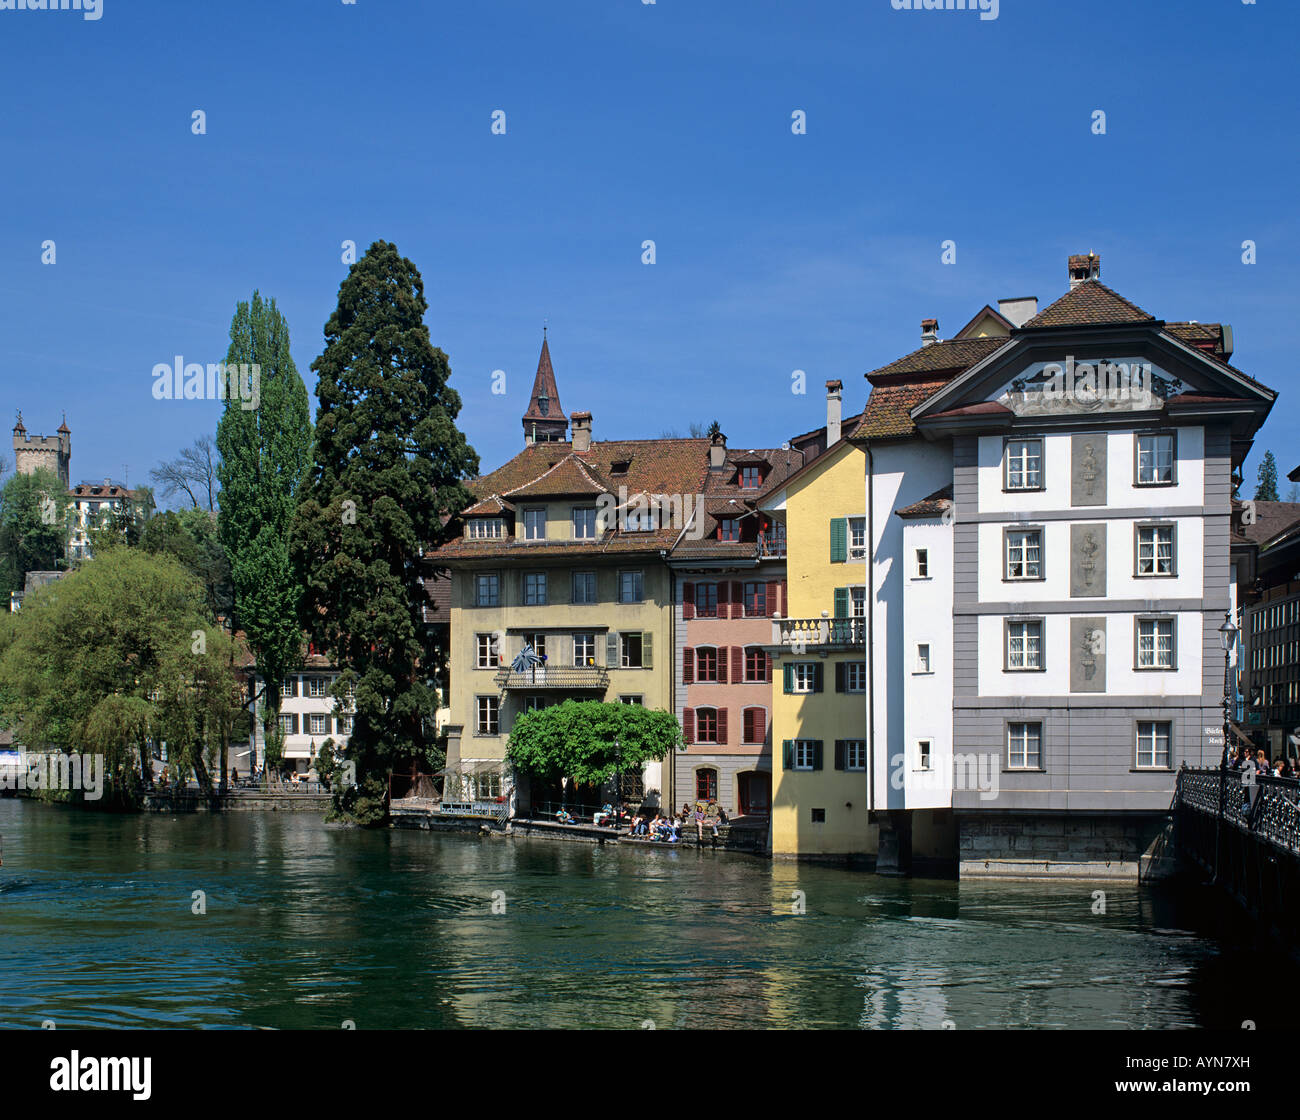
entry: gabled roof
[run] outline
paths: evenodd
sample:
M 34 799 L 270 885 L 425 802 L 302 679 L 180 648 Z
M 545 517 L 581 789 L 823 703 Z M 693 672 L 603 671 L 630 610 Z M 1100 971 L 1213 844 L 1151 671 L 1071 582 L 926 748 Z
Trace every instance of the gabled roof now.
M 950 483 L 925 498 L 895 511 L 900 518 L 941 516 L 952 504 L 953 490 Z
M 874 385 L 882 383 L 884 379 L 904 375 L 946 373 L 959 373 L 969 368 L 1004 346 L 1009 345 L 1011 340 L 1003 337 L 978 337 L 967 339 L 955 339 L 937 342 L 920 348 L 866 375 L 867 379 Z
M 517 500 L 529 498 L 560 497 L 575 495 L 592 495 L 610 492 L 612 488 L 609 482 L 598 477 L 593 468 L 579 458 L 577 453 L 570 453 L 535 478 L 508 492 L 507 497 Z
M 513 513 L 515 509 L 513 504 L 504 500 L 495 493 L 478 501 L 463 511 L 462 516 L 495 516 L 503 513 Z
M 952 377 L 943 377 L 873 386 L 860 423 L 850 436 L 853 440 L 908 437 L 916 431 L 910 412 L 948 384 Z
M 1154 317 L 1097 280 L 1088 280 L 1075 285 L 1060 298 L 1023 324 L 1022 331 L 1044 328 L 1086 325 L 1106 325 L 1141 322 L 1156 322 Z
M 1014 328 L 1015 324 L 990 305 L 986 304 L 983 308 L 974 315 L 956 334 L 954 338 L 959 339 L 981 337 L 1005 337 L 1005 335 L 986 335 L 982 336 L 974 333 L 974 328 L 985 318 L 991 319 L 1008 333 Z

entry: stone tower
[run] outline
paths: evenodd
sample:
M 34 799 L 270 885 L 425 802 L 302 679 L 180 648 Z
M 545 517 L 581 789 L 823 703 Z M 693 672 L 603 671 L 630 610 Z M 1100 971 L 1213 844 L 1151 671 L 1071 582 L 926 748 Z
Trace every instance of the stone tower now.
M 41 436 L 34 438 L 27 432 L 19 412 L 13 431 L 14 464 L 16 473 L 33 474 L 37 469 L 44 468 L 57 476 L 66 490 L 70 485 L 71 432 L 66 423 L 66 414 L 54 437 Z
M 561 407 L 544 328 L 544 337 L 538 366 L 528 408 L 523 417 L 523 423 L 526 446 L 538 442 L 565 441 L 568 425 L 568 421 Z

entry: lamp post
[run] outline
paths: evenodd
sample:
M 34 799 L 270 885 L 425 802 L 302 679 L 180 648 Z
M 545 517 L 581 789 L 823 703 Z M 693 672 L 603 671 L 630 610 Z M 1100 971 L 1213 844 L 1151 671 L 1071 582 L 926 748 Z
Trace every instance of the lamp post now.
M 1224 652 L 1225 665 L 1223 707 L 1223 727 L 1224 741 L 1220 767 L 1220 787 L 1219 810 L 1216 821 L 1216 846 L 1215 881 L 1219 878 L 1220 847 L 1222 823 L 1226 808 L 1226 777 L 1228 765 L 1228 750 L 1230 723 L 1231 688 L 1230 661 L 1238 631 L 1233 623 L 1230 611 L 1225 613 L 1225 620 L 1219 628 L 1220 641 Z

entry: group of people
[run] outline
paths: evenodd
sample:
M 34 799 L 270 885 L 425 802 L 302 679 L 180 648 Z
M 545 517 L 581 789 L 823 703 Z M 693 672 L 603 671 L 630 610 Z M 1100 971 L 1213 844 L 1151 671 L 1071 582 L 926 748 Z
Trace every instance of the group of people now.
M 713 839 L 718 837 L 718 825 L 727 823 L 726 813 L 720 806 L 716 806 L 717 816 L 710 816 L 703 804 L 697 803 L 694 807 L 684 806 L 674 815 L 664 816 L 656 809 L 653 819 L 641 812 L 631 818 L 629 835 L 645 837 L 651 840 L 669 843 L 679 842 L 685 829 L 693 822 L 696 830 L 697 840 L 703 842 L 705 825 L 710 826 Z
M 1290 778 L 1300 778 L 1300 759 L 1294 760 L 1287 756 L 1280 757 L 1270 762 L 1265 751 L 1261 749 L 1253 750 L 1246 746 L 1239 746 L 1229 759 L 1229 768 L 1244 772 L 1252 769 L 1256 775 Z

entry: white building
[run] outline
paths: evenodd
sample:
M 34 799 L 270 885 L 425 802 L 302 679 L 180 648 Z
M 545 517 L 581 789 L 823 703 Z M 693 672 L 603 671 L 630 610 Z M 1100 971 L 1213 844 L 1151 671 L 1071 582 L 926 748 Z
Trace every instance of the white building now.
M 68 548 L 69 560 L 87 558 L 91 556 L 90 530 L 99 524 L 101 517 L 108 513 L 124 513 L 132 508 L 137 498 L 136 492 L 109 478 L 99 482 L 82 481 L 70 490 L 70 518 Z
M 336 755 L 344 749 L 352 730 L 352 716 L 339 708 L 329 692 L 339 673 L 324 657 L 310 655 L 304 667 L 289 674 L 281 684 L 280 724 L 284 737 L 282 756 L 286 765 L 303 775 L 314 774 L 315 760 L 322 744 L 328 739 L 333 739 Z M 254 729 L 255 756 L 260 766 L 265 758 L 265 739 L 263 731 L 264 704 L 261 678 L 254 676 L 254 689 L 258 699 Z M 250 750 L 231 751 L 232 763 L 243 777 L 250 772 Z

